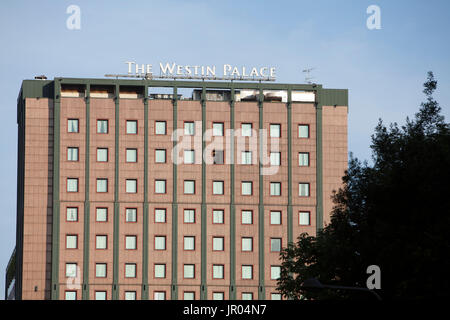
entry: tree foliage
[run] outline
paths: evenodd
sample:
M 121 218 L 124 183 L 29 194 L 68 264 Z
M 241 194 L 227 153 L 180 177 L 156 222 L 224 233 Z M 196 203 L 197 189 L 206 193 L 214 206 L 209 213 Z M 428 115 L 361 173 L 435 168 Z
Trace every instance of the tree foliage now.
M 336 298 L 356 298 L 346 291 L 313 291 L 300 289 L 303 280 L 315 277 L 324 284 L 347 286 L 365 287 L 368 276 L 366 270 L 369 265 L 378 265 L 381 270 L 381 288 L 379 292 L 384 299 L 407 298 L 430 298 L 447 296 L 450 283 L 447 273 L 450 269 L 449 249 L 450 205 L 450 127 L 441 114 L 441 108 L 432 96 L 437 86 L 432 72 L 429 72 L 424 91 L 426 98 L 412 120 L 407 118 L 404 126 L 393 123 L 387 128 L 380 119 L 373 135 L 371 144 L 373 164 L 364 163 L 350 156 L 349 167 L 343 179 L 343 188 L 333 194 L 334 207 L 329 224 L 314 237 L 302 233 L 298 238 L 297 243 L 289 246 L 281 252 L 282 268 L 278 289 L 286 297 L 297 299 L 304 297 L 317 299 Z

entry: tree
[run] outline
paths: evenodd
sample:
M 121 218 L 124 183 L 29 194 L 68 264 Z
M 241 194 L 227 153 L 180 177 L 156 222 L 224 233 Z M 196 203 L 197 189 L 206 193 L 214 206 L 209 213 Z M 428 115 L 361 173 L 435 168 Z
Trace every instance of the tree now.
M 314 237 L 304 234 L 300 235 L 296 244 L 291 244 L 281 252 L 282 268 L 277 289 L 286 297 L 297 299 L 302 297 L 318 299 L 333 298 L 357 298 L 353 294 L 343 291 L 319 291 L 303 290 L 299 288 L 305 279 L 316 278 L 324 284 L 365 287 L 368 276 L 366 270 L 369 265 L 378 265 L 381 270 L 381 288 L 379 292 L 384 299 L 407 298 L 431 298 L 448 296 L 447 290 L 450 286 L 449 278 L 446 273 L 450 270 L 449 243 L 450 211 L 450 127 L 441 114 L 441 108 L 432 95 L 438 85 L 430 71 L 423 91 L 427 98 L 412 121 L 408 117 L 404 126 L 393 123 L 387 128 L 380 119 L 373 135 L 371 144 L 373 164 L 362 162 L 350 156 L 349 167 L 343 179 L 343 188 L 333 194 L 334 206 L 329 224 Z

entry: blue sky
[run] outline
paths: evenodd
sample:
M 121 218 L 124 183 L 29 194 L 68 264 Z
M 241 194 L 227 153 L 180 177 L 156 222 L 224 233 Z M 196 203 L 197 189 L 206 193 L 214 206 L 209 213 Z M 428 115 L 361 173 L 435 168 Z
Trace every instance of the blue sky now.
M 0 184 L 1 221 L 0 226 L 0 298 L 4 291 L 4 271 L 15 242 L 17 136 L 16 101 L 22 80 L 45 74 L 50 80 L 54 77 L 101 77 L 108 73 L 126 73 L 126 60 L 157 65 L 161 61 L 192 65 L 221 65 L 227 63 L 239 66 L 275 66 L 277 70 L 277 81 L 285 83 L 304 83 L 304 75 L 301 70 L 311 66 L 316 68 L 312 74 L 317 82 L 328 88 L 349 88 L 349 149 L 360 159 L 370 159 L 370 137 L 380 117 L 387 123 L 395 121 L 403 124 L 407 115 L 412 116 L 424 99 L 422 87 L 427 71 L 432 70 L 439 84 L 435 96 L 442 106 L 444 115 L 449 119 L 450 89 L 450 18 L 450 1 L 363 0 L 331 1 L 262 1 L 207 0 L 163 1 L 49 1 L 1 1 L 0 8 L 0 107 L 1 115 L 0 135 L 2 150 L 0 160 L 1 179 Z M 81 8 L 81 30 L 70 30 L 66 28 L 67 7 L 73 4 Z M 378 5 L 381 10 L 381 30 L 369 30 L 366 26 L 368 5 Z

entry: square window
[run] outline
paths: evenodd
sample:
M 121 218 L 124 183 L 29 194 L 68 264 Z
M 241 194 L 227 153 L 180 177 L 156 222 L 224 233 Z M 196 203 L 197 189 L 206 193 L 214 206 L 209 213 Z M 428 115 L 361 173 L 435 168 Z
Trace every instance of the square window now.
M 184 135 L 195 135 L 195 131 L 194 122 L 184 122 Z
M 301 211 L 303 212 L 299 212 L 299 225 L 310 225 L 310 212 L 306 211 Z
M 278 280 L 280 277 L 281 271 L 281 267 L 279 266 L 271 266 L 271 280 Z
M 96 238 L 96 249 L 107 249 L 107 236 L 105 235 L 97 235 Z
M 298 128 L 298 134 L 299 138 L 309 138 L 309 125 L 299 125 Z
M 251 165 L 252 163 L 252 152 L 250 151 L 242 151 L 241 154 L 241 164 L 246 165 Z
M 136 222 L 137 220 L 137 208 L 126 208 L 126 222 Z
M 127 300 L 136 300 L 136 291 L 125 291 L 124 299 Z
M 195 265 L 191 264 L 185 264 L 183 267 L 183 274 L 185 279 L 193 279 L 195 276 Z
M 195 154 L 194 150 L 184 150 L 184 164 L 194 164 L 195 160 Z
M 279 152 L 271 152 L 270 155 L 270 162 L 271 166 L 280 166 L 281 162 L 281 153 Z
M 184 180 L 184 194 L 194 194 L 195 192 L 195 181 L 191 180 Z
M 78 179 L 76 178 L 67 178 L 67 192 L 78 192 Z
M 281 125 L 279 124 L 270 124 L 270 137 L 273 138 L 271 137 L 279 138 L 281 135 Z
M 242 240 L 242 251 L 245 252 L 249 252 L 253 251 L 253 238 L 249 237 L 243 237 Z
M 280 225 L 281 223 L 281 211 L 270 211 L 270 224 L 275 225 Z
M 166 221 L 166 209 L 155 209 L 155 223 L 165 223 Z
M 155 152 L 155 163 L 166 163 L 166 149 L 156 149 Z
M 191 236 L 185 236 L 184 239 L 184 250 L 191 251 L 195 250 L 195 237 Z
M 137 236 L 126 236 L 125 239 L 125 249 L 128 250 L 136 250 L 137 248 Z
M 242 124 L 241 125 L 241 132 L 242 136 L 248 136 L 248 137 L 252 136 L 252 124 L 250 123 L 244 123 Z
M 224 300 L 224 292 L 213 292 L 213 300 Z
M 270 195 L 273 196 L 281 196 L 281 183 L 279 182 L 270 182 Z
M 242 224 L 252 224 L 252 211 L 247 210 L 243 210 L 242 213 Z
M 280 252 L 281 250 L 281 238 L 271 238 L 270 240 L 271 252 Z
M 249 265 L 242 265 L 242 279 L 246 280 L 253 279 L 253 266 Z
M 78 238 L 77 235 L 66 235 L 66 249 L 77 249 Z
M 158 135 L 165 135 L 166 133 L 166 121 L 155 121 L 155 134 Z
M 224 265 L 213 265 L 213 279 L 224 279 Z
M 131 162 L 136 163 L 137 161 L 137 149 L 126 149 L 126 162 Z
M 137 193 L 137 180 L 135 179 L 126 179 L 126 193 Z
M 222 150 L 213 150 L 212 153 L 213 160 L 213 164 L 224 164 L 224 151 Z
M 184 209 L 184 223 L 195 223 L 195 210 L 193 209 Z
M 104 222 L 108 221 L 108 208 L 96 208 L 95 211 L 95 221 L 100 222 Z
M 65 294 L 65 300 L 76 300 L 77 298 L 77 296 L 76 291 L 66 291 Z
M 108 160 L 108 149 L 106 148 L 97 148 L 97 161 L 100 162 L 107 162 Z
M 166 192 L 166 180 L 155 180 L 155 193 L 158 194 L 165 194 Z
M 213 123 L 213 136 L 223 136 L 224 134 L 224 123 Z
M 95 276 L 98 278 L 105 278 L 107 273 L 107 267 L 106 263 L 96 263 L 95 268 Z
M 66 263 L 66 277 L 69 278 L 76 278 L 77 274 L 77 264 L 75 263 Z
M 68 119 L 68 132 L 71 133 L 78 133 L 79 131 L 79 120 L 77 119 Z
M 277 293 L 271 293 L 271 300 L 281 300 L 281 294 Z
M 213 194 L 216 195 L 223 195 L 224 193 L 224 181 L 213 181 Z
M 67 150 L 67 160 L 70 161 L 78 161 L 78 148 L 76 147 L 68 147 Z
M 97 120 L 97 133 L 104 133 L 104 134 L 108 133 L 108 120 Z
M 224 251 L 224 238 L 222 237 L 213 237 L 213 251 Z
M 96 191 L 100 193 L 104 193 L 107 192 L 108 186 L 108 180 L 103 178 L 99 178 L 95 181 L 97 182 Z
M 96 291 L 95 294 L 95 300 L 106 300 L 107 295 L 106 291 Z
M 166 298 L 166 293 L 163 291 L 155 291 L 154 294 L 154 300 L 165 300 Z
M 243 181 L 241 185 L 241 189 L 242 195 L 252 195 L 252 182 L 244 181 Z
M 299 166 L 309 166 L 309 153 L 299 153 Z
M 253 300 L 253 293 L 244 293 L 246 292 L 242 293 L 242 300 Z
M 309 183 L 299 183 L 299 196 L 304 197 L 309 197 L 310 193 L 310 187 Z
M 125 264 L 125 277 L 128 278 L 136 278 L 136 264 Z
M 126 123 L 126 133 L 129 134 L 137 134 L 137 120 L 127 120 Z
M 155 264 L 154 269 L 154 277 L 157 278 L 165 278 L 166 276 L 166 265 L 164 264 Z
M 195 292 L 184 292 L 183 295 L 183 300 L 195 300 Z
M 166 237 L 164 236 L 155 236 L 155 250 L 166 250 Z
M 213 210 L 213 223 L 216 224 L 223 224 L 224 222 L 224 210 Z
M 78 208 L 76 207 L 67 207 L 66 210 L 66 220 L 69 222 L 74 222 L 78 221 Z

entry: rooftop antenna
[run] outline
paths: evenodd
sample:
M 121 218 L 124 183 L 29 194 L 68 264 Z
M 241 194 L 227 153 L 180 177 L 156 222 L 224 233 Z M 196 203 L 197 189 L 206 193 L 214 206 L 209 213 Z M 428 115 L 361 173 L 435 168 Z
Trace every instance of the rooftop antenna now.
M 317 69 L 314 67 L 310 68 L 308 68 L 301 71 L 304 73 L 305 73 L 305 82 L 308 84 L 312 84 L 313 82 L 311 81 L 315 78 L 311 76 L 311 71 Z

